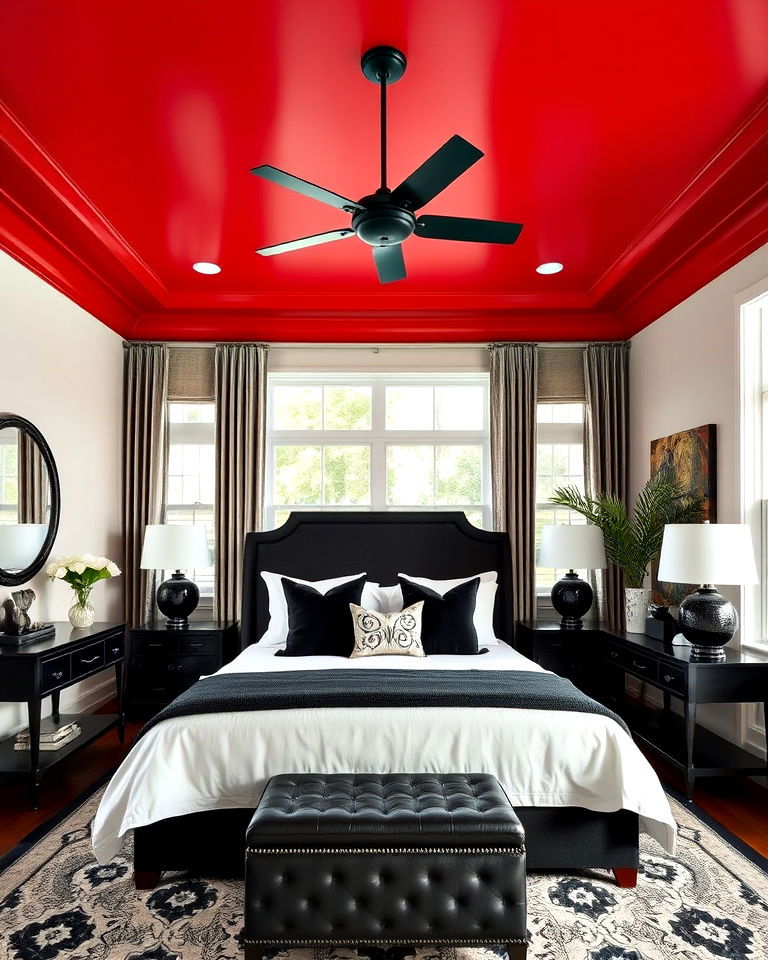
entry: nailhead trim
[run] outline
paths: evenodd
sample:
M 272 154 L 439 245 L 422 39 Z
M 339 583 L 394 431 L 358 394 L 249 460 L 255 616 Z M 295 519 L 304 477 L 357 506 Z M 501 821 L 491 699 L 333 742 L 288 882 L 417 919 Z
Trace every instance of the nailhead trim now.
M 525 846 L 506 848 L 492 848 L 488 847 L 472 848 L 445 847 L 435 848 L 341 848 L 337 847 L 329 848 L 257 848 L 247 847 L 247 854 L 262 855 L 286 855 L 297 854 L 301 855 L 366 854 L 382 854 L 387 855 L 410 854 L 467 854 L 471 855 L 490 854 L 508 854 L 516 856 L 521 856 L 525 854 Z
M 360 944 L 370 945 L 383 944 L 409 945 L 414 944 L 455 944 L 460 945 L 487 944 L 527 944 L 528 940 L 524 938 L 442 938 L 420 939 L 411 938 L 403 939 L 353 939 L 341 937 L 335 938 L 290 939 L 244 938 L 243 942 L 247 944 L 279 944 L 309 946 L 320 944 L 351 945 Z

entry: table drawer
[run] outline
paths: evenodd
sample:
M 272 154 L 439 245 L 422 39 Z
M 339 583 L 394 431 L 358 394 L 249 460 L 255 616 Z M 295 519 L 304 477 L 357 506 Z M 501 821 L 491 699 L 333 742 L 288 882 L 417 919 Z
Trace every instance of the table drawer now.
M 105 657 L 107 663 L 112 663 L 123 658 L 124 654 L 124 636 L 118 636 L 104 641 L 105 645 Z
M 219 638 L 216 636 L 189 636 L 180 638 L 180 653 L 185 654 L 208 654 L 217 655 L 219 648 Z
M 662 662 L 659 665 L 658 681 L 663 687 L 675 692 L 684 693 L 686 686 L 686 678 L 685 669 Z
M 136 657 L 134 674 L 138 677 L 151 677 L 157 680 L 169 677 L 190 677 L 195 681 L 199 676 L 214 673 L 218 668 L 218 658 L 213 656 L 183 656 L 166 658 L 152 657 Z
M 623 648 L 617 645 L 611 644 L 608 649 L 608 658 L 610 662 L 616 662 L 626 670 L 641 678 L 655 681 L 657 677 L 657 661 L 645 656 Z
M 71 667 L 69 655 L 65 655 L 41 662 L 41 691 L 43 694 L 60 686 L 67 683 L 70 679 L 71 675 Z
M 97 670 L 105 665 L 105 646 L 103 640 L 87 646 L 71 654 L 71 666 L 73 679 L 87 674 L 93 671 Z
M 148 636 L 136 635 L 134 634 L 132 638 L 132 652 L 137 655 L 156 654 L 171 656 L 178 653 L 179 638 L 172 635 L 159 635 L 155 633 Z

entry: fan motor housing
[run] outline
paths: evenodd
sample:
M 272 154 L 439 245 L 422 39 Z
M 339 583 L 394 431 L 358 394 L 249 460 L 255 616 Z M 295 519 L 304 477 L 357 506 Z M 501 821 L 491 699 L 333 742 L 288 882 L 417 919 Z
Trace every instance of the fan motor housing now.
M 399 244 L 413 233 L 415 228 L 415 217 L 409 212 L 374 194 L 370 197 L 365 197 L 359 202 L 367 208 L 353 215 L 352 226 L 360 239 L 372 246 L 387 246 Z

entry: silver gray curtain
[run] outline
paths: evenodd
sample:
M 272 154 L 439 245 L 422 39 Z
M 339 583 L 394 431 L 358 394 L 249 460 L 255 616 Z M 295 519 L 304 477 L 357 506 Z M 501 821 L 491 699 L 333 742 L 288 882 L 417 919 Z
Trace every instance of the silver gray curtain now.
M 216 570 L 215 609 L 216 618 L 235 620 L 240 618 L 242 591 L 242 568 L 245 534 L 261 529 L 264 493 L 266 418 L 266 387 L 268 346 L 261 344 L 225 344 L 215 346 L 216 427 L 217 462 L 215 508 Z
M 585 428 L 585 484 L 588 497 L 607 492 L 626 502 L 628 490 L 629 451 L 629 343 L 612 344 L 589 344 L 584 351 L 584 370 L 586 405 Z M 613 628 L 621 630 L 624 626 L 624 587 L 622 573 L 612 564 L 604 571 L 595 571 L 595 579 L 598 617 Z
M 490 345 L 490 425 L 492 500 L 495 529 L 508 532 L 511 544 L 513 591 L 513 610 L 515 619 L 534 619 L 536 606 L 535 585 L 536 430 L 537 378 L 537 345 L 516 343 Z
M 49 495 L 49 484 L 48 471 L 39 448 L 34 440 L 22 431 L 18 430 L 18 517 L 20 523 L 42 524 L 48 521 Z
M 167 454 L 167 419 L 166 408 L 168 369 L 168 351 L 166 346 L 143 343 L 125 344 L 124 361 L 123 437 L 123 515 L 125 546 L 124 563 L 125 617 L 129 625 L 136 626 L 153 618 L 156 571 L 144 571 L 139 568 L 146 525 L 164 522 Z

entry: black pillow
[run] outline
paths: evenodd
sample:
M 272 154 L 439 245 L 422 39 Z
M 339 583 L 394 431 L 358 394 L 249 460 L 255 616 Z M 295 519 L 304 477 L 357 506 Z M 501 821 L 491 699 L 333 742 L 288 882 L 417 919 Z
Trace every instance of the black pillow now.
M 324 594 L 307 585 L 297 583 L 287 578 L 281 578 L 288 611 L 288 632 L 286 648 L 275 655 L 285 656 L 336 656 L 349 657 L 354 647 L 354 629 L 349 604 L 354 603 L 360 605 L 366 574 L 357 579 L 334 587 Z
M 442 595 L 426 587 L 398 577 L 403 596 L 403 608 L 424 600 L 422 615 L 422 645 L 427 655 L 444 654 L 478 654 L 478 639 L 473 621 L 477 593 L 480 581 L 479 577 L 457 586 Z

